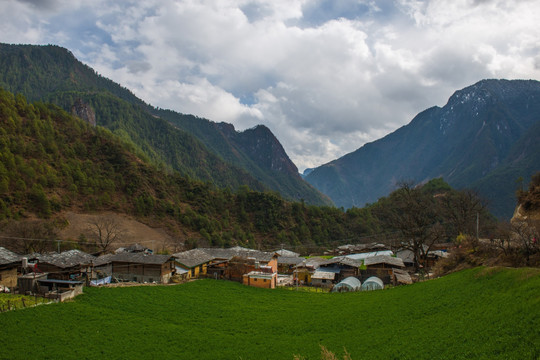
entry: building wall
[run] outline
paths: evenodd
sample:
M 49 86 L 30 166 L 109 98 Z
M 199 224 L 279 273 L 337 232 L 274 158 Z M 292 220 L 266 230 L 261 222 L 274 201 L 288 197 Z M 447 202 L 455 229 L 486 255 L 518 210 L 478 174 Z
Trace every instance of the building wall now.
M 13 268 L 0 270 L 0 285 L 2 285 L 11 288 L 11 287 L 15 287 L 17 284 L 17 269 L 18 268 L 14 267 Z
M 158 264 L 122 263 L 124 262 L 112 262 L 112 275 L 120 280 L 127 281 L 131 281 L 143 283 L 144 282 L 150 282 L 167 283 L 172 275 L 171 262 L 168 262 L 162 265 Z
M 261 278 L 253 276 L 248 276 L 250 275 L 246 274 L 243 276 L 243 284 L 245 285 L 262 288 L 266 288 L 273 289 L 276 287 L 277 281 L 277 274 L 275 273 L 270 277 L 272 278 Z

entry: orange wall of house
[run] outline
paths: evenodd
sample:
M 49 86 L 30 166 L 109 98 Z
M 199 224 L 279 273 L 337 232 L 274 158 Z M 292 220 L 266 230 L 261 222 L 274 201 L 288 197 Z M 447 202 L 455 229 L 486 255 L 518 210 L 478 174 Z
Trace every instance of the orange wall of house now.
M 255 278 L 249 278 L 249 276 L 244 276 L 243 279 L 243 284 L 245 285 L 262 288 L 275 288 L 275 283 L 276 281 L 274 276 L 272 279 L 267 279 L 264 281 L 266 279 Z
M 275 258 L 271 258 L 273 259 L 269 261 L 267 265 L 272 267 L 272 272 L 274 273 L 278 272 L 278 261 L 276 257 L 274 257 Z

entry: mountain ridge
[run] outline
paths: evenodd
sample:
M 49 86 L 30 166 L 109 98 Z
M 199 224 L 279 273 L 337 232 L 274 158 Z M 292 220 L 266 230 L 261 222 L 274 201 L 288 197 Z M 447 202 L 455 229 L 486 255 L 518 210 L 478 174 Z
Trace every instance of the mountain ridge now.
M 257 154 L 225 141 L 214 125 L 206 126 L 212 121 L 192 116 L 154 108 L 135 96 L 132 92 L 118 84 L 96 73 L 93 69 L 77 60 L 69 50 L 53 45 L 41 46 L 0 44 L 0 86 L 14 93 L 22 93 L 30 101 L 42 101 L 55 103 L 70 112 L 77 101 L 82 101 L 95 115 L 97 125 L 104 126 L 131 143 L 136 149 L 154 162 L 178 171 L 182 174 L 204 181 L 209 181 L 223 188 L 227 187 L 235 190 L 244 184 L 257 191 L 271 190 L 279 192 L 286 198 L 294 200 L 304 199 L 310 204 L 331 205 L 332 201 L 297 175 L 296 168 L 275 137 L 265 145 L 282 149 L 279 158 L 282 165 L 277 167 L 287 171 L 276 172 L 272 167 L 261 167 Z M 192 122 L 192 126 L 181 126 L 170 118 L 183 118 Z M 195 128 L 212 129 L 210 141 L 202 129 L 195 132 Z
M 509 177 L 528 179 L 540 165 L 538 156 L 524 148 L 522 158 L 529 158 L 526 164 L 516 156 L 519 152 L 516 144 L 526 141 L 520 139 L 540 134 L 535 126 L 539 119 L 534 115 L 540 113 L 540 83 L 533 80 L 490 80 L 481 81 L 454 93 L 443 107 L 434 106 L 419 113 L 410 122 L 384 137 L 317 168 L 307 176 L 306 180 L 333 199 L 337 206 L 361 206 L 389 193 L 400 181 L 409 180 L 424 182 L 433 178 L 443 177 L 451 186 L 458 188 L 471 187 L 492 201 L 490 207 L 497 216 L 509 217 L 515 206 L 511 199 L 514 189 L 511 185 L 507 188 L 497 186 L 493 189 L 481 180 L 493 174 L 499 174 L 501 184 L 510 185 Z M 514 170 L 500 173 L 504 167 Z M 497 194 L 504 194 L 502 201 Z

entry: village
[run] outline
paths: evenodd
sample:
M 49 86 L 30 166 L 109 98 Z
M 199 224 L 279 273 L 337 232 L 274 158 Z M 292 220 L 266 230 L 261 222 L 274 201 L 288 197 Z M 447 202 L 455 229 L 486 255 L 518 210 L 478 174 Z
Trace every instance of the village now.
M 415 271 L 414 256 L 410 250 L 401 249 L 395 252 L 383 244 L 343 245 L 333 250 L 334 255 L 302 257 L 297 253 L 285 249 L 269 252 L 254 250 L 238 246 L 230 248 L 197 248 L 169 255 L 154 254 L 152 250 L 138 244 L 116 249 L 113 253 L 95 256 L 76 249 L 57 253 L 20 255 L 0 246 L 0 291 L 29 295 L 40 296 L 57 301 L 64 301 L 83 293 L 83 286 L 107 286 L 153 284 L 176 284 L 203 278 L 220 279 L 239 282 L 247 286 L 272 289 L 279 287 L 313 288 L 323 291 L 344 292 L 378 290 L 386 287 L 411 284 L 420 277 Z M 448 256 L 446 248 L 429 251 L 426 262 L 421 268 L 430 268 L 439 258 Z

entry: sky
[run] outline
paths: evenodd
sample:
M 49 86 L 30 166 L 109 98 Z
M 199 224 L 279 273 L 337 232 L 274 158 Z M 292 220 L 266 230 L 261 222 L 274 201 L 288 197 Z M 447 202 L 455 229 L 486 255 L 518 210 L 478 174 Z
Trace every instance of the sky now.
M 410 122 L 416 114 L 432 106 L 443 106 L 453 92 L 487 78 L 524 79 L 540 80 L 540 1 L 534 0 L 365 0 L 153 0 L 0 0 L 0 43 L 53 44 L 68 48 L 77 58 L 105 76 L 120 84 L 151 105 L 234 125 L 240 131 L 262 124 L 271 129 L 300 170 L 321 165 L 355 150 L 364 144 L 378 139 Z

